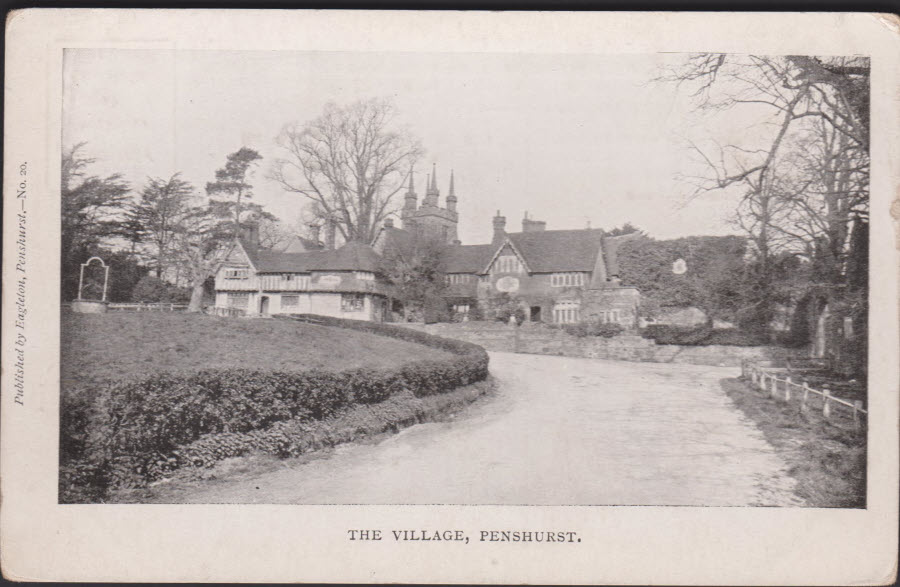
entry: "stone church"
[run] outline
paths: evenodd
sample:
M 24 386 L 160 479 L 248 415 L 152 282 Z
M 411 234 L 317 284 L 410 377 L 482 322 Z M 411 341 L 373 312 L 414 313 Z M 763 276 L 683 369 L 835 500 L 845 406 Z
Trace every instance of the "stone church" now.
M 499 303 L 516 303 L 529 321 L 555 323 L 573 323 L 587 320 L 614 323 L 633 329 L 637 324 L 640 295 L 638 290 L 620 282 L 617 250 L 622 243 L 636 237 L 639 233 L 610 237 L 600 229 L 547 230 L 546 222 L 524 216 L 520 232 L 507 231 L 507 219 L 499 212 L 492 218 L 493 236 L 491 243 L 468 245 L 461 244 L 458 238 L 457 196 L 451 171 L 448 193 L 442 208 L 435 168 L 427 179 L 424 197 L 419 205 L 411 174 L 400 217 L 403 225 L 397 228 L 389 218 L 373 244 L 377 252 L 393 239 L 400 240 L 418 232 L 439 238 L 448 245 L 445 262 L 446 279 L 448 283 L 447 300 L 455 313 L 465 315 L 472 313 L 475 308 L 486 314 Z

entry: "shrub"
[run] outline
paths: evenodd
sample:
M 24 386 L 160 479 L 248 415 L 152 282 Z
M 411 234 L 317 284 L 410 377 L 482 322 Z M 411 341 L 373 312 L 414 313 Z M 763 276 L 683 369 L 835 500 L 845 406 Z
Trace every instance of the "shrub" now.
M 769 344 L 769 342 L 765 337 L 755 333 L 751 333 L 737 329 L 714 329 L 708 326 L 692 327 L 686 327 L 670 325 L 649 325 L 640 332 L 643 337 L 652 339 L 659 344 L 671 344 L 689 346 L 720 345 L 741 346 L 759 346 Z
M 131 301 L 136 302 L 156 303 L 157 302 L 170 302 L 170 287 L 159 278 L 149 275 L 145 275 L 136 284 L 131 293 Z
M 569 334 L 580 337 L 596 336 L 606 338 L 611 338 L 625 331 L 624 327 L 617 323 L 589 322 L 579 322 L 581 323 L 563 325 L 563 330 Z

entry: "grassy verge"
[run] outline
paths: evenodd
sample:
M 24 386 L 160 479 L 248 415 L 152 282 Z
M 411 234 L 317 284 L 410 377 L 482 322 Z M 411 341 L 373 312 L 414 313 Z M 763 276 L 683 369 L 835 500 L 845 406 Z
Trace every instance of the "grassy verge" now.
M 187 495 L 208 484 L 241 482 L 285 466 L 284 456 L 296 457 L 289 463 L 298 464 L 317 458 L 327 457 L 332 447 L 349 442 L 377 442 L 386 436 L 418 423 L 443 421 L 450 418 L 474 402 L 494 392 L 497 384 L 490 377 L 486 380 L 465 386 L 444 394 L 420 397 L 407 393 L 392 397 L 378 404 L 351 407 L 310 427 L 301 423 L 288 427 L 289 450 L 285 453 L 274 454 L 258 450 L 251 450 L 217 462 L 212 467 L 196 467 L 179 470 L 171 477 L 148 488 L 117 490 L 109 496 L 109 503 L 183 503 Z
M 864 508 L 866 504 L 866 433 L 848 429 L 826 420 L 814 411 L 800 413 L 797 403 L 786 403 L 772 398 L 737 379 L 723 379 L 720 383 L 727 395 L 743 413 L 759 427 L 769 442 L 789 465 L 789 473 L 798 483 L 797 493 L 810 507 Z
M 65 311 L 61 318 L 61 386 L 63 390 L 153 373 L 239 368 L 278 371 L 293 371 L 314 369 L 341 370 L 360 368 L 391 368 L 416 360 L 442 360 L 453 356 L 443 350 L 364 332 L 285 320 L 256 320 L 215 317 L 199 314 L 161 313 L 80 314 Z

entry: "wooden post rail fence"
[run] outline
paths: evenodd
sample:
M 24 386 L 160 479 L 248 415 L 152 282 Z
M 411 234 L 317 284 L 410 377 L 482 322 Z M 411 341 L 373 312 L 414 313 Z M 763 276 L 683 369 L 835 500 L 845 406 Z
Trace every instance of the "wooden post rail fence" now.
M 741 360 L 741 378 L 749 380 L 752 386 L 766 393 L 773 399 L 780 399 L 790 403 L 795 391 L 800 402 L 800 411 L 805 412 L 810 409 L 810 396 L 818 396 L 822 402 L 822 415 L 827 419 L 832 418 L 834 408 L 838 406 L 852 412 L 854 427 L 858 430 L 862 425 L 863 418 L 868 413 L 861 400 L 850 401 L 834 397 L 829 389 L 825 388 L 818 390 L 811 388 L 806 380 L 801 383 L 792 381 L 791 377 L 787 376 L 783 379 L 761 367 L 747 360 Z
M 162 303 L 112 303 L 108 304 L 108 311 L 132 312 L 149 311 L 166 311 L 173 312 L 186 310 L 188 304 Z

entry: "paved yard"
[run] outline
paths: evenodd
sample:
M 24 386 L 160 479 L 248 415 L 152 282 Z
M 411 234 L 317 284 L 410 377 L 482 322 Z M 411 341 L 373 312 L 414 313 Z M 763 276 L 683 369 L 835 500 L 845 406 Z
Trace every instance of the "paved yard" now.
M 737 369 L 673 364 L 632 363 L 560 357 L 491 353 L 491 369 L 501 385 L 497 395 L 474 404 L 450 422 L 415 426 L 374 445 L 348 445 L 338 448 L 330 458 L 294 464 L 249 480 L 219 482 L 189 496 L 193 503 L 496 504 L 693 505 L 726 506 L 803 505 L 792 493 L 794 481 L 785 474 L 785 465 L 753 424 L 744 419 L 717 384 L 720 379 L 737 376 Z

